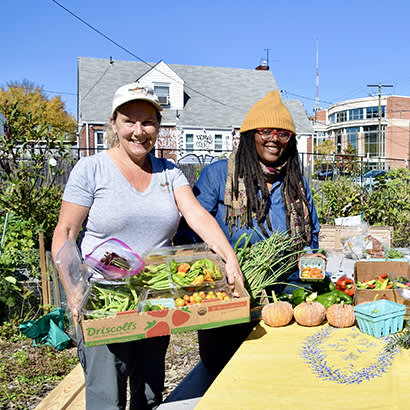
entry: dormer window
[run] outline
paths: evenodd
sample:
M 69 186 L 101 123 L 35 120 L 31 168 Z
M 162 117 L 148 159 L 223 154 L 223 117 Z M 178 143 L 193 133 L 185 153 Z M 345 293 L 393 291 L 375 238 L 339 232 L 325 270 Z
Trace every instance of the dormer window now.
M 158 97 L 160 105 L 165 107 L 169 107 L 170 105 L 169 88 L 169 84 L 167 83 L 154 83 L 154 91 L 155 93 Z

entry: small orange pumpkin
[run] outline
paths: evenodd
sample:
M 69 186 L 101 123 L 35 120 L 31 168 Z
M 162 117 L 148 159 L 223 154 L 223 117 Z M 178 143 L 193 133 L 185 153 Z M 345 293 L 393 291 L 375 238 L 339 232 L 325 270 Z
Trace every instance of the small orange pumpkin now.
M 355 323 L 355 319 L 354 308 L 352 305 L 347 305 L 343 303 L 331 305 L 327 310 L 326 315 L 327 320 L 330 325 L 338 328 L 351 327 Z
M 272 327 L 278 327 L 285 326 L 292 320 L 293 316 L 293 309 L 291 304 L 287 302 L 283 301 L 278 301 L 274 292 L 272 294 L 274 302 L 264 306 L 261 313 L 262 318 L 265 324 Z
M 321 303 L 317 302 L 306 301 L 298 305 L 294 309 L 294 316 L 297 323 L 304 326 L 316 326 L 320 325 L 323 321 L 325 317 L 326 313 L 326 309 Z

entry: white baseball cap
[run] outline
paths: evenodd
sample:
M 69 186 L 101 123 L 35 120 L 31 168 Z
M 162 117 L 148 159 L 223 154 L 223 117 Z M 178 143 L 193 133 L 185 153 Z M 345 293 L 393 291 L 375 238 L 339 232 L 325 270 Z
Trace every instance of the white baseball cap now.
M 151 87 L 144 86 L 136 82 L 127 84 L 117 89 L 114 96 L 112 106 L 112 116 L 118 108 L 118 107 L 130 101 L 138 101 L 136 100 L 146 101 L 152 104 L 158 111 L 162 111 L 162 107 L 160 106 L 158 98 Z

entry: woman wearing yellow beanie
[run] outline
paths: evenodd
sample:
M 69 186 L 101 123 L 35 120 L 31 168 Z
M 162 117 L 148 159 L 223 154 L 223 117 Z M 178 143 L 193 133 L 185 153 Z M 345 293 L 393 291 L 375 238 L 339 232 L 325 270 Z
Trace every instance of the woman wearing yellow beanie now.
M 308 184 L 302 175 L 297 148 L 295 124 L 287 108 L 283 103 L 277 91 L 272 91 L 254 105 L 247 114 L 240 129 L 240 141 L 237 151 L 231 154 L 228 159 L 220 160 L 205 167 L 194 187 L 194 192 L 201 204 L 214 216 L 233 247 L 244 231 L 250 235 L 255 228 L 267 238 L 274 231 L 286 232 L 294 237 L 300 248 L 318 249 L 319 223 Z M 202 394 L 250 332 L 254 323 L 243 324 L 198 331 L 199 348 L 202 363 L 197 366 L 198 371 L 206 374 L 201 376 Z M 250 242 L 254 243 L 262 239 L 259 235 L 253 234 Z

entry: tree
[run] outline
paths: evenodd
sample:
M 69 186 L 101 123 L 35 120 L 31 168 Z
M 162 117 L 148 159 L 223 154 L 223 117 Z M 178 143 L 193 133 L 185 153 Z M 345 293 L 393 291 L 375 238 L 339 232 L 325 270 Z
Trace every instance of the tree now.
M 346 175 L 355 176 L 359 174 L 361 169 L 360 164 L 358 160 L 357 154 L 357 150 L 349 143 L 343 153 L 343 155 L 337 155 L 336 158 L 337 163 L 336 165 L 341 175 Z
M 74 141 L 76 128 L 75 118 L 65 112 L 65 105 L 59 97 L 48 99 L 41 88 L 24 81 L 20 84 L 9 84 L 8 89 L 0 88 L 0 209 L 9 212 L 13 212 L 25 220 L 30 221 L 34 231 L 44 230 L 47 241 L 51 239 L 52 230 L 57 220 L 62 188 L 56 184 L 56 178 L 62 171 L 61 164 L 67 161 L 71 162 L 71 153 L 68 147 Z
M 315 170 L 324 169 L 326 168 L 326 170 L 332 169 L 333 154 L 335 153 L 336 149 L 334 142 L 329 139 L 327 139 L 317 146 L 317 150 L 318 155 L 315 160 Z

